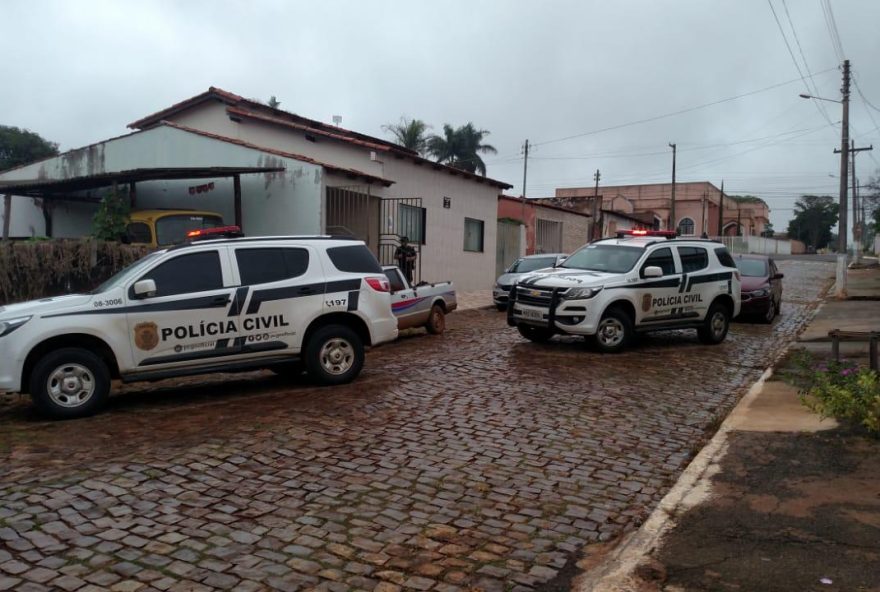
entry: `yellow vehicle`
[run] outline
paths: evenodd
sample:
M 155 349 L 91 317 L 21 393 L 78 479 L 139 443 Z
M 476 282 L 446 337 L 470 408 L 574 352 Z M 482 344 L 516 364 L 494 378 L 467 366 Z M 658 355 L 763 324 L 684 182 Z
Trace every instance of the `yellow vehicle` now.
M 139 210 L 131 212 L 125 235 L 126 242 L 133 244 L 141 244 L 156 248 L 182 243 L 186 241 L 188 232 L 195 230 L 225 226 L 221 214 L 206 211 L 178 210 L 168 210 Z

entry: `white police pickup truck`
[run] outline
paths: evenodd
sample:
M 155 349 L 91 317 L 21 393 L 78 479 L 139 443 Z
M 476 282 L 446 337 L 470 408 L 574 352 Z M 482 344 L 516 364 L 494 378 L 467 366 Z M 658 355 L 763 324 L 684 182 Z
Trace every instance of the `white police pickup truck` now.
M 740 275 L 731 256 L 721 243 L 698 239 L 673 239 L 674 233 L 659 231 L 630 231 L 619 233 L 617 238 L 595 241 L 579 249 L 556 268 L 533 273 L 521 278 L 511 292 L 507 321 L 527 339 L 538 342 L 549 340 L 555 334 L 581 335 L 593 339 L 599 350 L 610 353 L 624 350 L 636 332 L 688 328 L 696 328 L 701 341 L 707 344 L 721 343 L 727 335 L 730 320 L 740 313 Z
M 58 297 L 0 307 L 0 392 L 28 392 L 39 409 L 56 418 L 80 417 L 97 411 L 107 399 L 113 377 L 127 382 L 187 375 L 265 368 L 282 369 L 303 363 L 310 376 L 320 384 L 341 384 L 355 379 L 364 364 L 364 345 L 377 345 L 397 338 L 397 321 L 391 311 L 389 283 L 375 257 L 361 241 L 328 237 L 262 237 L 203 241 L 156 251 L 115 275 L 91 293 Z
M 442 334 L 445 330 L 445 315 L 457 309 L 457 300 L 454 285 L 451 281 L 432 283 L 424 282 L 413 287 L 398 266 L 384 266 L 383 270 L 390 284 L 392 304 L 392 311 L 398 320 L 398 329 L 425 327 L 428 332 L 434 334 Z

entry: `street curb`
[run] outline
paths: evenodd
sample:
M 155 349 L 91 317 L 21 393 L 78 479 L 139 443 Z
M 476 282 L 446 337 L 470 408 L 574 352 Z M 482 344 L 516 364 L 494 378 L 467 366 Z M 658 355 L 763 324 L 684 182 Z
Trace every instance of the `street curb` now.
M 639 588 L 640 582 L 634 571 L 642 559 L 652 554 L 665 534 L 671 530 L 680 516 L 706 499 L 711 493 L 711 478 L 719 472 L 721 461 L 727 453 L 727 442 L 733 408 L 713 437 L 689 464 L 670 491 L 666 494 L 641 528 L 630 535 L 611 553 L 602 568 L 592 573 L 585 573 L 574 581 L 573 592 L 629 592 Z M 761 391 L 765 382 L 774 372 L 770 366 L 751 387 L 734 408 L 749 405 Z

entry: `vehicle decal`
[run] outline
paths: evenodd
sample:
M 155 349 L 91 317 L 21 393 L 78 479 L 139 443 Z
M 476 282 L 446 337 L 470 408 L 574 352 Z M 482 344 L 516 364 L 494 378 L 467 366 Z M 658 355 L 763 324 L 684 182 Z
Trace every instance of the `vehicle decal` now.
M 687 291 L 690 292 L 691 286 L 691 285 L 687 283 L 688 279 L 688 274 L 683 272 L 681 282 L 679 289 L 679 293 L 683 292 L 685 291 L 685 287 L 687 287 Z
M 636 284 L 606 287 L 605 290 L 618 289 L 632 289 L 653 288 L 674 287 L 678 287 L 680 284 L 680 277 L 671 278 L 644 282 Z
M 691 290 L 694 284 L 708 283 L 718 281 L 731 280 L 734 272 L 719 272 L 717 273 L 708 274 L 697 276 L 690 275 L 689 284 L 687 288 L 687 292 Z
M 417 305 L 426 300 L 429 297 L 420 297 L 412 299 L 392 303 L 392 310 L 395 314 L 409 309 Z
M 146 351 L 154 349 L 159 343 L 159 336 L 158 325 L 153 322 L 143 322 L 135 325 L 133 329 L 134 335 L 134 341 L 137 348 Z
M 69 312 L 47 315 L 41 318 L 51 318 L 69 316 L 105 314 L 112 314 L 158 312 L 164 312 L 218 308 L 217 297 L 222 297 L 224 294 L 215 294 L 210 296 L 203 296 L 166 302 L 137 304 L 105 310 L 89 310 Z
M 287 344 L 281 341 L 271 341 L 259 343 L 249 344 L 240 347 L 206 349 L 184 353 L 177 353 L 173 355 L 160 356 L 144 359 L 138 366 L 148 366 L 189 361 L 249 353 L 278 350 L 287 348 Z M 184 351 L 185 346 L 179 346 L 181 349 L 175 351 Z M 238 340 L 244 338 L 236 338 L 236 344 Z
M 348 297 L 347 311 L 355 311 L 358 309 L 359 297 L 359 291 L 355 290 L 349 292 Z
M 311 296 L 344 291 L 359 290 L 361 285 L 361 278 L 349 280 L 343 280 L 332 282 L 324 282 L 261 290 L 255 290 L 248 305 L 246 314 L 253 314 L 258 312 L 262 303 L 293 298 Z
M 240 315 L 243 309 L 250 288 L 246 286 L 237 289 L 231 304 L 228 315 L 231 317 Z
M 696 318 L 700 316 L 698 312 L 694 311 L 684 313 L 682 308 L 678 308 L 672 310 L 671 314 L 667 315 L 646 318 L 641 322 L 646 323 L 650 323 L 660 321 L 679 320 L 683 319 Z

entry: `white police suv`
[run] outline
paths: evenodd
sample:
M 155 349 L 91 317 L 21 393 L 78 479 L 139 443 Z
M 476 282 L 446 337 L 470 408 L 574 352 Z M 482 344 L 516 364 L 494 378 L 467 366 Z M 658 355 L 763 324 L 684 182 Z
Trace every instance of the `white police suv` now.
M 95 412 L 107 399 L 113 377 L 127 382 L 205 373 L 270 368 L 282 372 L 299 368 L 301 363 L 318 384 L 341 384 L 355 379 L 364 364 L 364 345 L 377 345 L 397 338 L 397 321 L 391 310 L 389 283 L 377 261 L 363 242 L 331 237 L 262 237 L 208 240 L 156 251 L 115 275 L 91 293 L 58 297 L 0 307 L 0 392 L 27 392 L 41 411 L 58 418 L 80 417 Z
M 688 328 L 696 328 L 701 342 L 715 345 L 725 340 L 730 320 L 740 312 L 740 276 L 733 259 L 722 244 L 707 240 L 673 238 L 675 233 L 659 231 L 628 231 L 619 233 L 617 238 L 596 241 L 582 247 L 555 268 L 526 275 L 511 289 L 507 320 L 526 338 L 538 342 L 549 340 L 555 333 L 590 336 L 602 352 L 618 352 L 627 346 L 635 332 Z

